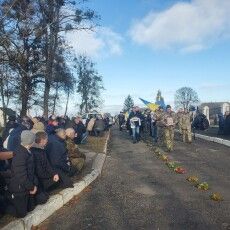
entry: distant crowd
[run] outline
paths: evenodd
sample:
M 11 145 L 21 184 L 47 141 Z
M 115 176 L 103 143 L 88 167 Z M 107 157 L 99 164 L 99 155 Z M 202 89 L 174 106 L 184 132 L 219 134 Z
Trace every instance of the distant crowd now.
M 191 132 L 192 126 L 191 127 L 192 120 L 191 115 L 189 111 L 185 109 L 185 110 L 181 109 L 176 113 L 173 111 L 170 105 L 169 105 L 164 109 L 160 106 L 155 112 L 148 110 L 141 112 L 140 107 L 134 106 L 131 112 L 126 116 L 122 111 L 118 116 L 118 121 L 121 131 L 126 125 L 126 129 L 130 131 L 129 132 L 132 137 L 134 144 L 140 141 L 141 136 L 147 133 L 151 136 L 154 144 L 165 145 L 168 151 L 172 151 L 174 147 L 174 131 L 176 126 L 177 126 L 184 142 L 192 143 L 192 130 Z
M 89 135 L 99 136 L 103 135 L 103 132 L 109 128 L 109 118 L 98 115 L 91 115 L 84 123 L 80 115 L 71 119 L 67 117 L 57 117 L 53 115 L 47 120 L 42 117 L 37 117 L 31 118 L 26 116 L 21 118 L 10 116 L 1 136 L 0 147 L 0 214 L 10 214 L 16 217 L 24 217 L 30 211 L 34 209 L 36 205 L 46 203 L 49 197 L 49 192 L 57 188 L 70 188 L 74 186 L 71 177 L 80 173 L 84 167 L 86 158 L 85 154 L 80 151 L 78 146 L 86 143 Z
M 120 130 L 127 129 L 132 137 L 133 143 L 137 143 L 142 137 L 149 133 L 152 138 L 154 144 L 157 144 L 161 146 L 165 146 L 168 151 L 172 151 L 174 148 L 174 137 L 175 129 L 177 129 L 180 135 L 183 142 L 192 143 L 192 131 L 196 133 L 196 130 L 207 130 L 210 125 L 207 117 L 198 110 L 196 111 L 189 111 L 189 110 L 180 108 L 177 112 L 173 111 L 170 105 L 165 108 L 159 106 L 157 110 L 154 112 L 148 109 L 142 110 L 137 106 L 133 107 L 130 112 L 121 112 L 117 117 L 117 123 L 119 124 Z M 219 127 L 218 135 L 230 135 L 230 113 L 226 112 L 224 116 L 220 113 L 218 117 Z

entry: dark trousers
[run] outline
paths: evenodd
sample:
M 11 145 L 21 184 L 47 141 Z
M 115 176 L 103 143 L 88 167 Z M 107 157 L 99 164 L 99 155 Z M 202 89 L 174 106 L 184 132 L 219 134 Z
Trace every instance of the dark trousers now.
M 157 127 L 155 123 L 155 126 L 153 123 L 151 126 L 151 131 L 153 139 L 153 143 L 154 141 L 156 144 L 158 137 Z
M 125 122 L 119 122 L 119 130 L 122 131 L 122 127 L 124 123 Z
M 59 176 L 60 180 L 60 182 L 59 183 L 62 188 L 71 188 L 73 187 L 73 183 L 70 177 L 70 176 L 74 176 L 72 175 L 76 174 L 76 170 L 74 173 L 74 169 L 72 166 L 72 172 L 71 172 L 68 174 L 61 170 L 60 169 L 56 169 L 57 172 Z
M 41 192 L 38 191 L 37 194 L 33 195 L 23 193 L 13 194 L 9 194 L 8 200 L 9 202 L 9 204 L 6 211 L 7 211 L 7 213 L 19 218 L 22 218 L 26 216 L 27 212 L 29 212 L 33 210 L 38 204 L 42 204 L 46 203 L 49 197 L 48 194 Z
M 39 179 L 39 184 L 41 184 L 41 186 L 42 190 L 46 192 L 49 191 L 50 191 L 58 187 L 60 184 L 59 182 L 55 182 L 54 183 L 53 178 L 49 178 L 45 179 L 41 178 L 37 178 Z

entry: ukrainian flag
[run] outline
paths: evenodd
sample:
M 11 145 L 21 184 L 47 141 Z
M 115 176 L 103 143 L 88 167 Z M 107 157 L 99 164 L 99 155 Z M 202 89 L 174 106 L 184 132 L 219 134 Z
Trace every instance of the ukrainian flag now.
M 159 105 L 149 102 L 141 98 L 138 98 L 152 111 L 156 111 L 158 109 Z

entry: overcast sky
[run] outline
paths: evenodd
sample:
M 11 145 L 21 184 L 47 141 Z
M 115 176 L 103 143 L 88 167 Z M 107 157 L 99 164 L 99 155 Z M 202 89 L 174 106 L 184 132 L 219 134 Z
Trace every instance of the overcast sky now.
M 101 16 L 100 27 L 93 32 L 76 32 L 67 35 L 69 41 L 76 53 L 85 53 L 93 58 L 97 65 L 98 71 L 103 75 L 104 83 L 106 90 L 103 94 L 104 103 L 106 107 L 111 109 L 111 105 L 122 105 L 126 96 L 130 93 L 139 105 L 138 96 L 150 101 L 154 101 L 158 89 L 162 90 L 166 103 L 173 103 L 175 90 L 183 86 L 190 86 L 198 92 L 201 101 L 230 101 L 230 0 L 193 0 L 189 1 L 163 0 L 90 0 L 88 6 L 98 12 Z

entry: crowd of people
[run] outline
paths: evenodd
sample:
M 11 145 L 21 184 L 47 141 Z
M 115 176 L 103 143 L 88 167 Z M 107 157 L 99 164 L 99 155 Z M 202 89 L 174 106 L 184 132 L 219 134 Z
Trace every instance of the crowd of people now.
M 175 127 L 178 126 L 179 132 L 181 134 L 183 142 L 192 143 L 192 138 L 191 121 L 192 121 L 190 112 L 186 109 L 179 109 L 178 113 L 173 112 L 171 106 L 168 104 L 165 110 L 160 106 L 154 113 L 148 110 L 143 113 L 141 112 L 139 107 L 135 106 L 126 118 L 124 111 L 119 113 L 118 118 L 118 121 L 121 132 L 124 127 L 124 123 L 132 138 L 134 144 L 140 141 L 141 137 L 143 133 L 149 132 L 149 134 L 152 138 L 154 144 L 165 145 L 168 151 L 172 151 L 174 147 L 174 135 Z
M 84 167 L 86 158 L 85 154 L 80 151 L 78 145 L 86 143 L 88 135 L 101 136 L 105 130 L 109 128 L 108 118 L 104 118 L 100 115 L 90 117 L 84 124 L 80 116 L 75 117 L 71 120 L 67 117 L 57 117 L 53 115 L 47 121 L 42 117 L 37 117 L 31 118 L 26 116 L 22 118 L 10 117 L 2 133 L 0 144 L 0 214 L 10 214 L 16 217 L 24 217 L 30 211 L 34 209 L 36 205 L 46 203 L 49 197 L 49 192 L 56 188 L 69 188 L 73 187 L 73 180 L 70 178 L 80 173 Z

